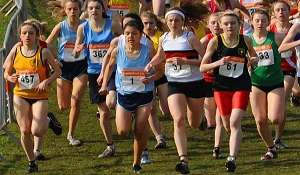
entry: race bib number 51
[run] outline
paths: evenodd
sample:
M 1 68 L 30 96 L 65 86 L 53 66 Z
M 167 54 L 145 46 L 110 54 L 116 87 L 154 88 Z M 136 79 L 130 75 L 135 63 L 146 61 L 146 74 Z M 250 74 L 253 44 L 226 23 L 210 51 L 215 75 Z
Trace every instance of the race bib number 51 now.
M 20 89 L 32 89 L 34 88 L 40 83 L 39 76 L 37 73 L 32 73 L 34 74 L 19 74 L 18 82 L 19 84 Z
M 228 58 L 228 62 L 223 65 L 219 67 L 219 74 L 223 76 L 234 78 L 236 78 L 242 75 L 244 67 L 244 59 L 239 57 L 234 57 L 232 56 Z
M 127 69 L 123 69 L 122 72 L 122 87 L 124 91 L 133 92 L 141 92 L 145 90 L 145 84 L 140 80 L 145 77 L 145 72 L 142 70 Z

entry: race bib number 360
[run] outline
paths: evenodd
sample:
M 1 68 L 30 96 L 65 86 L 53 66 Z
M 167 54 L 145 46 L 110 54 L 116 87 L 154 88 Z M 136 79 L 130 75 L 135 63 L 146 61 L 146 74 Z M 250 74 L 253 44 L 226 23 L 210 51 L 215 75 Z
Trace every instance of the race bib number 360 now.
M 122 88 L 124 91 L 133 92 L 141 92 L 145 90 L 145 84 L 140 80 L 145 77 L 145 72 L 142 70 L 124 69 L 123 68 L 122 75 Z
M 274 64 L 274 55 L 272 47 L 272 45 L 262 45 L 264 46 L 254 47 L 254 48 L 256 52 L 259 59 L 258 63 L 258 67 L 263 66 L 269 66 Z
M 75 44 L 70 42 L 66 43 L 66 45 L 65 43 L 63 52 L 64 56 L 64 61 L 68 62 L 72 62 L 82 60 L 85 58 L 84 55 L 84 51 L 81 51 L 79 57 L 75 58 L 72 54 L 73 50 L 74 50 Z
M 32 73 L 34 74 L 20 74 L 18 80 L 19 85 L 20 89 L 32 89 L 36 87 L 40 83 L 39 76 L 37 73 Z
M 89 45 L 89 49 L 90 59 L 91 63 L 98 63 L 102 64 L 104 56 L 105 56 L 109 47 L 109 44 L 91 44 Z
M 236 78 L 242 75 L 244 67 L 244 59 L 239 57 L 230 57 L 227 63 L 219 67 L 219 74 L 223 76 L 234 78 Z

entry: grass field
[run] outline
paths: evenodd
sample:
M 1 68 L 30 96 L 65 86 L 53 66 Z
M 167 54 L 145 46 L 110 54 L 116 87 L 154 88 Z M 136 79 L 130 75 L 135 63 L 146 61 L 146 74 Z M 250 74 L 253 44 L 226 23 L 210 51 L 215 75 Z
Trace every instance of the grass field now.
M 117 152 L 115 157 L 106 159 L 98 159 L 97 157 L 104 149 L 106 145 L 97 120 L 95 116 L 96 110 L 96 106 L 90 104 L 86 93 L 83 99 L 82 104 L 81 113 L 76 132 L 76 136 L 84 142 L 83 146 L 79 147 L 70 147 L 66 139 L 68 113 L 58 111 L 55 91 L 55 87 L 53 84 L 49 103 L 50 109 L 58 118 L 62 123 L 64 128 L 62 136 L 56 136 L 50 131 L 46 134 L 43 151 L 48 160 L 38 162 L 41 175 L 76 175 L 111 174 L 116 175 L 131 174 L 132 152 L 132 145 L 133 141 L 132 136 L 127 138 L 121 137 L 116 135 L 116 130 L 113 116 L 111 120 L 113 128 L 114 141 L 117 147 Z M 266 150 L 256 130 L 254 119 L 250 117 L 245 117 L 242 123 L 244 128 L 243 139 L 239 156 L 237 160 L 237 169 L 235 174 L 264 175 L 295 175 L 300 174 L 300 108 L 288 107 L 288 120 L 283 140 L 289 145 L 288 149 L 280 151 L 278 159 L 268 163 L 260 161 L 260 157 Z M 212 131 L 202 131 L 188 128 L 188 152 L 190 160 L 190 166 L 191 174 L 216 175 L 226 174 L 224 165 L 225 159 L 215 160 L 212 157 L 212 151 L 214 137 Z M 175 145 L 173 139 L 173 124 L 171 120 L 166 118 L 161 117 L 163 127 L 163 131 L 168 140 L 168 149 L 158 151 L 153 149 L 156 142 L 153 136 L 150 139 L 148 146 L 153 163 L 149 165 L 144 166 L 142 174 L 156 175 L 171 174 L 177 174 L 174 170 L 175 165 L 178 159 Z M 25 155 L 20 145 L 16 145 L 7 135 L 2 134 L 0 137 L 0 153 L 5 159 L 0 161 L 0 175 L 19 175 L 24 174 L 27 163 Z M 39 19 L 47 20 L 50 28 L 55 22 L 50 15 L 42 1 L 30 0 L 29 4 L 31 15 Z M 225 156 L 228 151 L 228 136 L 224 134 L 222 149 Z M 19 130 L 15 123 L 8 126 L 9 130 L 13 132 L 19 137 Z

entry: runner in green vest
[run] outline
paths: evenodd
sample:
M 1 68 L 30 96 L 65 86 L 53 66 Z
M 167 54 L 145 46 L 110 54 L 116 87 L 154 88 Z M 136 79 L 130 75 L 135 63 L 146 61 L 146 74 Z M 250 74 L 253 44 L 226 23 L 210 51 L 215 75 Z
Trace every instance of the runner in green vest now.
M 251 73 L 252 87 L 252 91 L 250 97 L 251 108 L 256 122 L 258 131 L 262 139 L 267 147 L 267 151 L 265 155 L 261 157 L 261 160 L 271 160 L 277 157 L 277 151 L 273 142 L 271 130 L 268 125 L 268 119 L 277 126 L 284 121 L 283 120 L 285 103 L 283 76 L 280 66 L 281 57 L 278 51 L 278 47 L 285 36 L 278 33 L 267 32 L 267 27 L 269 24 L 270 18 L 268 13 L 262 10 L 257 10 L 253 13 L 252 20 L 252 24 L 254 28 L 254 32 L 251 37 L 253 46 L 259 59 L 257 66 Z M 278 126 L 274 128 L 278 130 Z

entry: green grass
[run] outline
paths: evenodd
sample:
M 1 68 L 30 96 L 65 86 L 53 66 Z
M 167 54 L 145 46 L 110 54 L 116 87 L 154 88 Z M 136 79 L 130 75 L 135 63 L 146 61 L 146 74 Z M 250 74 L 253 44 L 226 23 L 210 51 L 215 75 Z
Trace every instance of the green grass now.
M 7 10 L 5 10 L 5 13 L 0 12 L 0 47 L 1 49 L 4 41 L 6 30 L 6 28 L 9 22 L 12 15 L 6 16 L 5 15 L 5 14 Z M 7 0 L 0 0 L 0 9 L 6 4 Z
M 126 138 L 116 135 L 116 130 L 113 116 L 111 120 L 114 140 L 117 146 L 117 152 L 115 157 L 106 159 L 98 159 L 97 156 L 106 147 L 104 139 L 97 120 L 95 116 L 97 106 L 89 104 L 87 92 L 82 100 L 81 112 L 76 132 L 76 136 L 84 142 L 83 146 L 79 147 L 70 147 L 66 139 L 68 113 L 59 111 L 57 107 L 57 103 L 54 85 L 53 85 L 49 102 L 50 111 L 54 112 L 62 123 L 64 128 L 62 136 L 56 136 L 50 131 L 46 134 L 43 150 L 44 153 L 49 160 L 39 162 L 40 174 L 44 175 L 111 174 L 115 175 L 120 174 L 131 174 L 132 154 L 132 145 L 133 141 L 132 137 Z M 282 150 L 279 154 L 279 158 L 273 162 L 267 163 L 259 161 L 260 157 L 266 150 L 256 130 L 254 119 L 246 116 L 242 122 L 245 129 L 243 133 L 243 141 L 241 145 L 241 150 L 237 160 L 238 166 L 235 174 L 280 175 L 285 174 L 300 174 L 300 157 L 299 153 L 300 149 L 300 123 L 299 108 L 289 108 L 288 114 L 289 118 L 284 136 L 284 141 L 289 145 L 289 149 Z M 222 174 L 226 174 L 224 166 L 225 159 L 217 160 L 212 159 L 213 135 L 213 131 L 201 131 L 188 128 L 188 152 L 190 160 L 190 164 L 191 174 L 207 174 L 211 175 Z M 148 145 L 151 158 L 154 162 L 143 167 L 143 174 L 155 175 L 168 174 L 176 174 L 174 170 L 175 165 L 178 159 L 175 145 L 173 139 L 173 122 L 169 119 L 161 118 L 164 132 L 168 139 L 168 149 L 159 151 L 153 149 L 156 142 L 152 135 Z M 0 136 L 0 153 L 6 160 L 0 160 L 0 175 L 19 175 L 24 174 L 27 163 L 25 155 L 20 145 L 17 145 L 4 134 Z M 49 22 L 49 28 L 53 27 L 56 22 L 51 18 L 42 1 L 31 0 L 28 4 L 32 16 Z M 228 136 L 224 135 L 222 150 L 224 154 L 228 153 Z M 17 125 L 14 123 L 8 126 L 9 130 L 13 132 L 19 137 L 19 131 Z
M 121 137 L 116 135 L 115 123 L 113 117 L 111 120 L 113 127 L 113 132 L 114 140 L 117 146 L 117 153 L 115 157 L 106 159 L 98 159 L 97 156 L 105 147 L 105 142 L 98 123 L 95 117 L 96 107 L 88 102 L 87 92 L 83 99 L 80 117 L 76 134 L 84 143 L 81 147 L 70 147 L 66 139 L 67 125 L 67 113 L 58 111 L 55 96 L 55 88 L 52 88 L 50 101 L 50 111 L 54 112 L 62 123 L 64 128 L 63 136 L 55 136 L 50 130 L 46 135 L 43 151 L 49 160 L 39 162 L 40 174 L 122 174 L 130 174 L 132 161 L 132 137 L 128 138 Z M 299 116 L 299 109 L 289 107 L 289 116 L 284 137 L 284 141 L 289 145 L 288 149 L 282 150 L 279 154 L 279 158 L 270 163 L 265 163 L 259 160 L 261 155 L 266 151 L 265 147 L 257 133 L 253 118 L 245 117 L 243 121 L 243 125 L 245 129 L 243 133 L 243 140 L 240 153 L 238 159 L 238 166 L 236 174 L 267 174 L 272 173 L 273 175 L 280 174 L 300 174 L 300 160 L 299 156 L 300 134 L 299 126 L 300 124 Z M 190 167 L 192 174 L 226 174 L 224 166 L 225 159 L 217 160 L 212 159 L 211 149 L 213 146 L 213 135 L 212 131 L 202 131 L 188 128 L 188 151 L 190 158 Z M 174 167 L 178 159 L 175 145 L 172 136 L 173 128 L 172 121 L 165 118 L 161 118 L 164 132 L 168 138 L 168 149 L 159 151 L 153 149 L 156 141 L 153 137 L 150 138 L 149 147 L 151 158 L 154 162 L 143 167 L 143 174 L 175 174 Z M 27 163 L 25 155 L 20 145 L 17 145 L 4 135 L 0 139 L 1 154 L 5 157 L 5 161 L 0 161 L 0 174 L 23 174 Z M 223 153 L 228 153 L 228 138 L 225 134 L 222 149 Z M 19 132 L 15 123 L 8 127 L 19 136 Z

